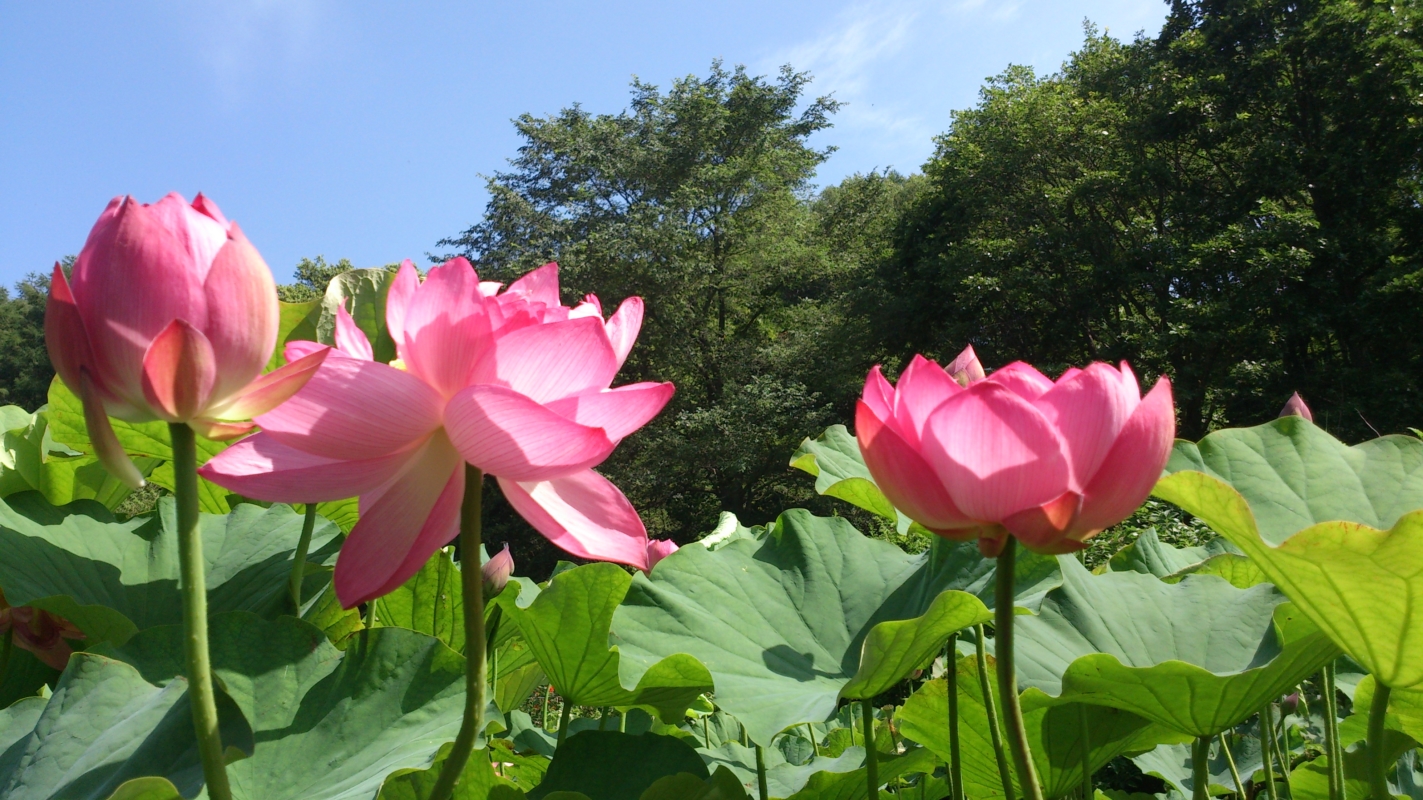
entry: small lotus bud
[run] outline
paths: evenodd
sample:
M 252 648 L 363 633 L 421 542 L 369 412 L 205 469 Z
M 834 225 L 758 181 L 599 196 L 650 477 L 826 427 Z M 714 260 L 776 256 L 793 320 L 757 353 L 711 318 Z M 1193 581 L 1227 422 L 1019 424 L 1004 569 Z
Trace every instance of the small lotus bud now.
M 1297 392 L 1293 393 L 1280 412 L 1279 417 L 1294 416 L 1299 416 L 1308 421 L 1313 421 L 1313 417 L 1311 411 Z
M 484 597 L 486 601 L 494 598 L 505 588 L 516 567 L 507 543 L 504 549 L 484 563 L 481 569 L 482 573 Z
M 963 386 L 985 379 L 986 374 L 972 346 L 968 345 L 944 370 L 956 381 Z
M 649 571 L 661 560 L 669 555 L 679 549 L 677 544 L 669 539 L 655 540 L 649 540 L 647 547 L 648 565 Z
M 1301 698 L 1300 693 L 1297 691 L 1283 698 L 1280 702 L 1282 713 L 1287 715 L 1296 713 L 1299 707 Z

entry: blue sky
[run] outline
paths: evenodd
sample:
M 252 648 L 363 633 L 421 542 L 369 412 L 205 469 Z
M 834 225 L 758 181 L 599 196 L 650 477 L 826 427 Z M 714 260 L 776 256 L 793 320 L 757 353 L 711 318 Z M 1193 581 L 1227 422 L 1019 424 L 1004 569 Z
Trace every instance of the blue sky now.
M 595 113 L 623 109 L 632 75 L 665 87 L 675 76 L 705 72 L 714 57 L 769 75 L 783 62 L 815 74 L 812 94 L 831 93 L 848 104 L 814 144 L 839 148 L 817 177 L 821 185 L 876 167 L 915 171 L 932 151 L 932 137 L 947 128 L 952 110 L 972 106 L 984 78 L 1015 62 L 1052 72 L 1081 41 L 1084 18 L 1125 39 L 1142 30 L 1155 34 L 1167 11 L 1163 0 L 969 0 L 853 2 L 521 2 L 372 2 L 361 0 L 136 0 L 132 2 L 10 2 L 0 5 L 0 283 L 8 284 L 81 248 L 89 227 L 112 195 L 129 194 L 149 203 L 168 191 L 205 192 L 239 223 L 283 282 L 301 256 L 346 257 L 363 266 L 422 256 L 479 218 L 485 199 L 481 176 L 502 169 L 519 144 L 508 120 L 522 113 L 547 114 L 578 101 Z

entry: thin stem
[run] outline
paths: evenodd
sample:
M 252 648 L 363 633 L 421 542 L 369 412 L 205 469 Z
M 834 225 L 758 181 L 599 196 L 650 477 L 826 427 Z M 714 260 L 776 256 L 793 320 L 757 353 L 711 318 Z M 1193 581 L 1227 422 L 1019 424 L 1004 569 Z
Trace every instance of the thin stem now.
M 1225 732 L 1219 733 L 1219 739 L 1223 753 L 1226 759 L 1237 793 L 1237 797 L 1241 800 L 1246 800 L 1245 788 L 1232 753 L 1229 746 Z
M 623 709 L 620 711 L 619 722 L 619 732 L 626 733 L 627 713 L 628 709 Z
M 976 658 L 982 696 L 987 717 L 990 736 L 996 759 L 998 769 L 1003 786 L 1005 799 L 1016 797 L 1013 785 L 1010 767 L 1000 728 L 1000 723 L 988 670 L 986 652 L 986 636 L 983 624 L 975 625 L 976 639 Z
M 306 503 L 302 528 L 296 550 L 293 557 L 293 562 L 289 579 L 289 590 L 296 615 L 300 617 L 302 605 L 302 586 L 305 574 L 306 560 L 308 553 L 317 515 L 315 503 Z
M 378 622 L 376 611 L 376 600 L 372 600 L 367 603 L 365 626 L 368 629 L 376 627 Z
M 542 712 L 542 726 L 546 733 L 550 727 L 549 712 L 551 705 L 551 700 L 553 688 L 552 684 L 546 684 L 545 699 Z
M 1000 699 L 1004 706 L 1004 718 L 1007 736 L 1016 764 L 1020 786 L 1025 800 L 1045 800 L 1032 759 L 1018 695 L 1013 651 L 1014 599 L 1013 587 L 1015 564 L 1016 540 L 1009 536 L 997 560 L 995 586 L 995 651 Z
M 1091 746 L 1090 727 L 1085 704 L 1078 704 L 1078 711 L 1080 731 L 1083 778 L 1083 794 L 1084 800 L 1090 800 L 1094 796 L 1092 779 L 1093 773 L 1091 766 Z
M 1292 756 L 1289 746 L 1288 732 L 1286 722 L 1286 714 L 1281 706 L 1278 729 L 1279 741 L 1275 743 L 1275 751 L 1278 758 L 1281 771 L 1281 775 L 1290 798 L 1294 798 L 1291 775 L 1292 763 Z
M 209 797 L 213 800 L 230 800 L 231 792 L 223 758 L 208 645 L 208 629 L 204 558 L 200 526 L 195 437 L 193 430 L 183 423 L 169 423 L 169 430 L 173 455 L 180 566 L 180 582 L 186 663 L 190 699 L 198 747 Z
M 1335 683 L 1335 670 L 1333 661 L 1322 668 L 1320 676 L 1320 685 L 1323 698 L 1324 733 L 1327 762 L 1329 769 L 1329 782 L 1330 800 L 1344 800 L 1343 756 L 1339 743 L 1337 697 Z
M 565 697 L 562 704 L 560 715 L 560 720 L 556 743 L 557 747 L 562 745 L 566 737 L 571 720 L 571 715 L 572 703 Z
M 609 718 L 610 708 L 608 707 L 603 707 L 600 715 L 598 729 L 600 731 L 604 731 Z
M 869 800 L 878 800 L 879 794 L 879 785 L 877 751 L 874 743 L 872 698 L 866 698 L 861 701 L 864 738 L 865 738 L 867 795 Z
M 464 495 L 461 508 L 459 546 L 466 656 L 466 703 L 461 727 L 430 796 L 431 800 L 446 800 L 450 797 L 472 751 L 475 740 L 483 728 L 483 716 L 486 699 L 486 640 L 484 624 L 483 580 L 481 571 L 482 471 L 466 464 Z
M 1372 800 L 1391 800 L 1392 796 L 1388 790 L 1387 773 L 1391 764 L 1385 759 L 1383 738 L 1385 734 L 1385 720 L 1391 688 L 1377 681 L 1369 712 L 1366 745 L 1369 763 L 1369 777 Z
M 948 637 L 945 652 L 946 691 L 948 704 L 948 725 L 950 748 L 949 778 L 951 797 L 955 800 L 964 800 L 958 702 L 956 645 L 958 636 L 956 632 Z
M 758 787 L 760 800 L 770 800 L 765 762 L 763 749 L 761 745 L 756 745 L 755 749 L 757 776 Z
M 1193 795 L 1193 800 L 1210 800 L 1209 787 L 1210 774 L 1209 763 L 1210 736 L 1200 736 L 1195 739 L 1192 749 Z
M 702 716 L 704 739 L 704 746 L 710 749 L 711 747 L 709 735 L 709 715 Z
M 820 746 L 811 723 L 804 723 L 809 737 L 813 747 L 814 756 L 818 758 L 820 755 Z
M 1262 748 L 1262 763 L 1268 800 L 1278 800 L 1278 792 L 1274 775 L 1274 753 L 1273 712 L 1272 703 L 1267 702 L 1260 712 L 1260 737 Z

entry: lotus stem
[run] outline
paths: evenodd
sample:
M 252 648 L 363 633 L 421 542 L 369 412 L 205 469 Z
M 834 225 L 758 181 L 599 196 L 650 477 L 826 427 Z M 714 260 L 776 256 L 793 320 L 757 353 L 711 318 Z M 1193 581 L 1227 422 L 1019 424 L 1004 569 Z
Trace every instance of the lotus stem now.
M 542 726 L 546 732 L 550 729 L 549 710 L 551 706 L 551 702 L 553 687 L 551 683 L 546 685 L 545 690 L 545 701 L 543 705 L 542 716 Z
M 702 716 L 704 739 L 704 746 L 710 749 L 711 747 L 709 733 L 709 715 Z M 818 756 L 818 746 L 816 749 Z
M 619 732 L 626 733 L 627 713 L 628 709 L 621 709 L 619 716 Z
M 1010 768 L 1000 728 L 1000 724 L 988 671 L 986 652 L 986 635 L 983 624 L 975 625 L 976 639 L 976 658 L 982 695 L 987 716 L 991 743 L 993 747 L 1000 776 L 1003 786 L 1005 799 L 1015 797 Z
M 1262 764 L 1266 789 L 1268 800 L 1278 800 L 1278 792 L 1274 776 L 1273 715 L 1272 704 L 1267 702 L 1260 712 L 1260 720 L 1259 725 L 1262 750 Z
M 865 698 L 861 702 L 866 755 L 866 780 L 868 800 L 879 800 L 879 787 L 878 766 L 873 727 L 874 718 L 871 698 Z
M 466 651 L 466 702 L 461 727 L 430 796 L 431 800 L 448 800 L 468 760 L 476 739 L 483 727 L 483 715 L 486 699 L 486 640 L 484 627 L 483 579 L 481 570 L 482 470 L 466 464 L 464 495 L 460 519 L 460 564 Z
M 199 753 L 203 768 L 208 796 L 214 800 L 231 800 L 231 791 L 225 768 L 209 653 L 205 571 L 199 510 L 195 432 L 184 423 L 169 423 L 169 430 L 173 456 L 180 568 L 180 584 L 188 689 Z
M 295 616 L 301 616 L 302 600 L 302 586 L 305 574 L 306 561 L 317 516 L 316 504 L 307 502 L 304 512 L 303 524 L 296 550 L 293 557 L 293 562 L 289 580 L 289 589 L 295 611 Z
M 805 726 L 810 739 L 815 757 L 820 757 L 820 746 L 811 723 L 805 723 Z M 705 716 L 704 719 L 704 726 L 705 724 Z
M 1195 739 L 1192 748 L 1193 800 L 1210 800 L 1209 787 L 1210 776 L 1209 763 L 1210 737 L 1206 736 L 1200 736 Z
M 1089 723 L 1085 704 L 1078 704 L 1078 710 L 1082 755 L 1083 782 L 1082 786 L 1084 800 L 1091 800 L 1093 793 L 1091 758 L 1091 743 Z
M 1004 705 L 1004 717 L 1007 728 L 1007 736 L 1016 764 L 1021 792 L 1025 800 L 1045 800 L 1032 759 L 1018 695 L 1013 651 L 1014 601 L 1014 581 L 1016 540 L 1009 536 L 997 560 L 995 584 L 995 651 L 1000 698 Z
M 1327 761 L 1329 768 L 1329 782 L 1330 800 L 1344 800 L 1343 754 L 1339 742 L 1337 700 L 1334 663 L 1332 662 L 1323 667 L 1320 674 L 1320 684 L 1323 700 L 1324 732 Z
M 949 777 L 951 797 L 955 800 L 964 800 L 962 770 L 961 749 L 957 687 L 956 649 L 958 634 L 954 633 L 948 637 L 945 652 L 945 671 L 948 708 L 948 726 L 950 749 Z
M 1294 798 L 1291 775 L 1292 763 L 1292 757 L 1289 746 L 1288 734 L 1283 707 L 1281 707 L 1278 729 L 1279 741 L 1274 744 L 1276 754 L 1278 758 L 1284 784 L 1291 800 Z
M 601 711 L 598 728 L 599 731 L 604 731 L 609 718 L 610 711 L 610 707 L 604 707 Z
M 1375 689 L 1369 713 L 1366 745 L 1369 763 L 1369 777 L 1372 800 L 1393 800 L 1387 785 L 1387 772 L 1391 765 L 1385 758 L 1384 750 L 1385 720 L 1391 688 L 1375 680 Z
M 756 745 L 755 749 L 757 776 L 759 795 L 760 800 L 770 800 L 763 748 L 761 745 Z
M 1245 788 L 1228 743 L 1226 734 L 1223 730 L 1219 735 L 1219 739 L 1223 753 L 1226 759 L 1237 793 L 1237 797 L 1241 800 L 1247 800 Z
M 572 703 L 565 696 L 561 707 L 559 727 L 558 729 L 556 745 L 561 746 L 565 740 L 571 720 Z

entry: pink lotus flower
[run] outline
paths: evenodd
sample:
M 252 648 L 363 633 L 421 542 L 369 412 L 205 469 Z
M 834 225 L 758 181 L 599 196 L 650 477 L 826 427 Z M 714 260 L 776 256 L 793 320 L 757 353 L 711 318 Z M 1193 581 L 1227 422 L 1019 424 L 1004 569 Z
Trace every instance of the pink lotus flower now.
M 650 540 L 647 546 L 647 554 L 648 564 L 647 568 L 649 571 L 660 561 L 680 549 L 672 540 Z
M 497 283 L 480 283 L 468 260 L 457 258 L 433 269 L 422 284 L 411 262 L 403 263 L 388 292 L 386 322 L 397 348 L 398 364 L 372 362 L 371 345 L 343 308 L 337 313 L 336 349 L 301 391 L 275 410 L 256 418 L 263 431 L 229 448 L 199 470 L 205 478 L 246 496 L 281 502 L 313 502 L 360 495 L 361 517 L 341 550 L 334 577 L 338 596 L 347 608 L 393 591 L 456 535 L 466 462 L 495 477 L 512 507 L 555 544 L 576 556 L 649 568 L 648 539 L 643 524 L 629 501 L 612 483 L 591 469 L 662 409 L 674 391 L 671 383 L 642 383 L 609 388 L 635 341 L 644 314 L 640 298 L 628 298 L 606 322 L 595 296 L 571 309 L 560 304 L 556 265 L 549 264 L 520 278 L 501 293 Z M 326 347 L 305 342 L 288 344 L 288 359 Z
M 81 640 L 87 637 L 68 620 L 48 612 L 28 606 L 11 607 L 0 591 L 0 635 L 10 633 L 16 646 L 32 653 L 51 668 L 58 670 L 64 670 L 73 649 L 65 640 Z
M 96 454 L 111 473 L 136 489 L 144 480 L 117 442 L 107 415 L 139 423 L 156 419 L 185 423 L 212 440 L 234 438 L 253 429 L 249 419 L 276 406 L 299 390 L 323 360 L 324 353 L 261 376 L 275 346 L 279 309 L 273 279 L 264 261 L 235 223 L 229 223 L 213 203 L 199 193 L 191 205 L 174 192 L 151 206 L 126 197 L 113 199 L 93 227 L 68 279 L 56 263 L 46 310 L 45 337 L 50 357 L 63 382 L 80 396 Z
M 513 574 L 515 567 L 508 543 L 503 549 L 492 557 L 481 566 L 484 598 L 486 602 L 497 596 L 504 588 Z
M 1312 413 L 1297 391 L 1291 395 L 1277 417 L 1298 416 L 1302 417 L 1306 420 L 1312 422 L 1313 418 Z
M 1174 411 L 1169 382 L 1163 377 L 1143 399 L 1134 374 L 1124 361 L 1119 369 L 1100 362 L 1064 373 L 1055 383 L 1027 364 L 1018 361 L 964 387 L 932 361 L 916 356 L 894 387 L 885 380 L 878 367 L 872 368 L 857 409 L 856 423 L 861 450 L 872 476 L 890 501 L 912 519 L 941 536 L 962 540 L 977 538 L 985 556 L 996 556 L 1009 534 L 1037 553 L 1056 554 L 1082 549 L 1085 539 L 1129 516 L 1149 494 L 1167 460 L 1174 437 Z

